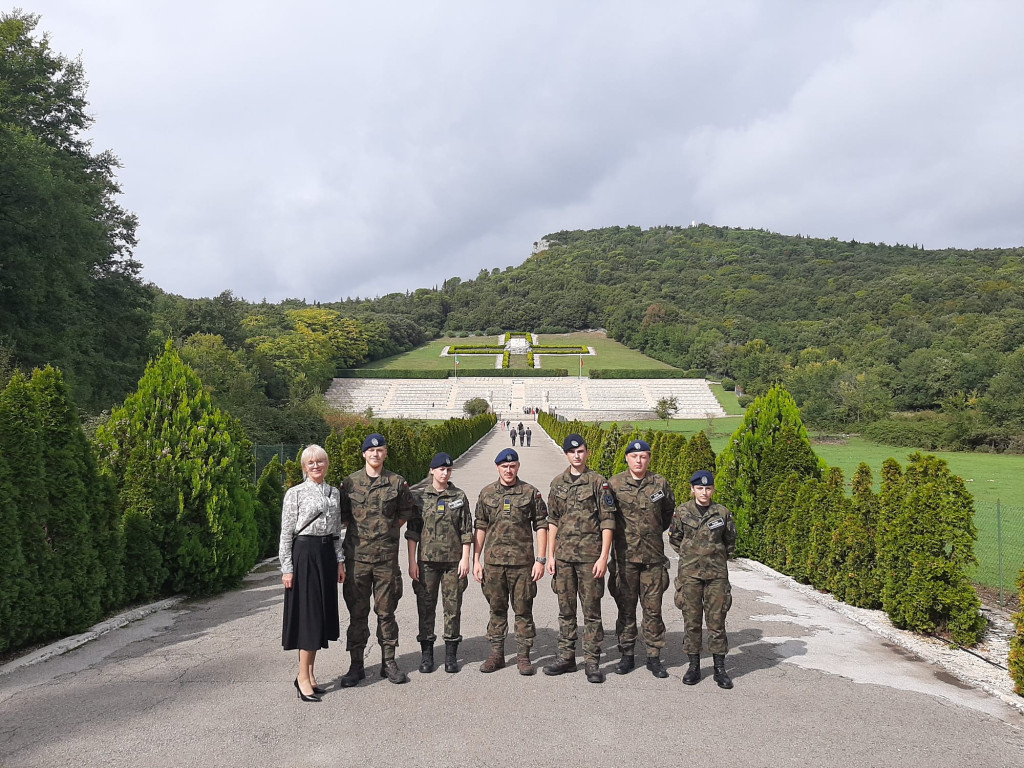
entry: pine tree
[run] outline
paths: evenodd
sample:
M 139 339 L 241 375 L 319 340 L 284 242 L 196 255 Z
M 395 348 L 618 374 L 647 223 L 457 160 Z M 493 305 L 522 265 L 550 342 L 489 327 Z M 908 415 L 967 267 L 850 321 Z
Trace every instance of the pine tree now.
M 97 432 L 97 441 L 105 468 L 117 481 L 126 520 L 127 576 L 133 584 L 148 584 L 162 594 L 183 591 L 190 594 L 209 594 L 236 584 L 256 560 L 258 545 L 254 515 L 253 460 L 251 446 L 237 421 L 214 407 L 196 374 L 182 361 L 169 342 L 163 355 L 147 367 L 138 388 Z M 152 558 L 154 550 L 160 554 L 159 562 L 132 562 L 132 552 Z M 155 583 L 147 569 L 166 569 L 167 577 Z

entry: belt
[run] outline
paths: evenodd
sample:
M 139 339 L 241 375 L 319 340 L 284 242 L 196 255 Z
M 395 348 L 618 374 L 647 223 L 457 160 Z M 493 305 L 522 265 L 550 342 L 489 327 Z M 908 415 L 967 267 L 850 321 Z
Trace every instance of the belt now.
M 334 535 L 319 536 L 315 535 L 307 535 L 303 534 L 296 537 L 298 539 L 323 544 L 338 540 L 340 536 Z

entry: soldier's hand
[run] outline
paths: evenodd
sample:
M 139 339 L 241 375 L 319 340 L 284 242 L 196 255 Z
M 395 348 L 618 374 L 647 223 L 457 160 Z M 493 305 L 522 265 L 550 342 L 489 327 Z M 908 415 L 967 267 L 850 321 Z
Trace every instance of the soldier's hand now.
M 545 570 L 544 565 L 538 562 L 535 562 L 532 571 L 532 581 L 535 582 L 539 581 L 543 577 Z
M 474 578 L 478 583 L 483 583 L 483 570 L 481 562 L 476 562 L 474 566 L 473 572 Z
M 344 583 L 346 577 L 346 573 L 345 566 L 343 562 L 338 562 L 338 583 Z
M 413 581 L 418 581 L 420 575 L 419 570 L 418 563 L 414 561 L 410 561 L 409 566 L 409 570 L 410 576 Z
M 549 557 L 546 570 L 549 575 L 553 577 L 555 575 L 556 569 L 555 561 L 554 557 Z
M 594 564 L 592 571 L 595 578 L 603 578 L 607 571 L 607 560 L 600 557 Z
M 460 579 L 468 576 L 469 570 L 469 563 L 467 559 L 462 559 L 464 560 L 460 560 L 458 567 L 458 575 Z

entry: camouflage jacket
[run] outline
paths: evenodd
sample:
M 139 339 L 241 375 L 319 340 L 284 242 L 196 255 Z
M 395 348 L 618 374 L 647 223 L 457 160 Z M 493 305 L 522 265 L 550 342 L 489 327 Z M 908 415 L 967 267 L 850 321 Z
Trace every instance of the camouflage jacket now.
M 348 525 L 345 546 L 346 557 L 362 562 L 384 562 L 397 558 L 400 538 L 401 520 L 417 520 L 419 513 L 407 482 L 399 475 L 383 468 L 380 478 L 369 477 L 363 468 L 344 478 L 343 486 L 348 502 L 342 518 Z
M 669 542 L 679 553 L 678 575 L 703 579 L 728 578 L 727 561 L 734 553 L 737 536 L 736 527 L 730 510 L 713 502 L 703 515 L 693 498 L 676 508 L 669 531 Z
M 602 549 L 602 530 L 616 528 L 615 519 L 617 508 L 610 486 L 602 475 L 588 468 L 584 473 L 575 478 L 568 467 L 563 473 L 552 480 L 549 491 L 548 506 L 549 524 L 558 527 L 554 554 L 556 559 L 568 562 L 594 562 L 600 557 Z
M 540 491 L 530 484 L 518 479 L 515 485 L 507 487 L 496 481 L 481 490 L 475 510 L 475 528 L 485 531 L 483 562 L 490 565 L 532 565 L 536 556 L 533 532 L 548 527 L 546 506 Z
M 406 539 L 419 542 L 416 559 L 421 562 L 457 562 L 462 559 L 463 545 L 473 541 L 473 523 L 470 504 L 464 492 L 452 483 L 445 490 L 439 491 L 429 482 L 426 487 L 416 494 L 421 517 L 409 521 L 405 535 Z
M 641 480 L 634 480 L 627 471 L 616 475 L 609 479 L 609 484 L 615 494 L 618 510 L 614 535 L 614 555 L 617 560 L 646 564 L 667 563 L 663 535 L 671 522 L 676 504 L 674 494 L 667 480 L 659 474 L 649 473 Z

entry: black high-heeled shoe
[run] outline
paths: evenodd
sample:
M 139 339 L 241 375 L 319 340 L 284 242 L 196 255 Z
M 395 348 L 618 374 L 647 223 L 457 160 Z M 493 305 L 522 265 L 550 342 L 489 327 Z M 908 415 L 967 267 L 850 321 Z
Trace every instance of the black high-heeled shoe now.
M 315 685 L 311 687 L 314 693 L 321 696 L 327 692 L 326 690 L 318 686 L 319 685 Z
M 294 685 L 296 689 L 298 697 L 304 702 L 322 702 L 321 698 L 315 694 L 307 696 L 302 692 L 298 682 L 297 677 L 294 681 Z

